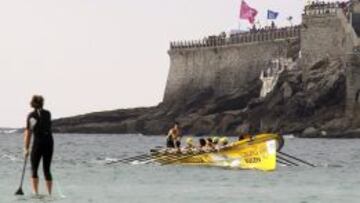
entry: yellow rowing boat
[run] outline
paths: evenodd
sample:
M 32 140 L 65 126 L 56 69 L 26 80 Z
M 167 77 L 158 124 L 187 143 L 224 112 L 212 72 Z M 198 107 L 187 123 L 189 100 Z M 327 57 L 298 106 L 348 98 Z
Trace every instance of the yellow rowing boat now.
M 160 156 L 158 154 L 155 158 L 160 164 L 175 164 L 194 165 L 215 166 L 236 168 L 245 169 L 255 169 L 267 171 L 271 171 L 276 169 L 276 151 L 283 143 L 282 137 L 276 134 L 259 134 L 250 139 L 249 138 L 235 142 L 217 151 L 207 152 L 203 152 L 196 154 L 172 154 L 170 159 L 168 154 Z

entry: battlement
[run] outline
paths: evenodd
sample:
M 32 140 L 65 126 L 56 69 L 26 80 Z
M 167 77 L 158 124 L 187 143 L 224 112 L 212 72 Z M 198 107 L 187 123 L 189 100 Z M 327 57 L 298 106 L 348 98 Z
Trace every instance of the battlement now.
M 260 29 L 252 30 L 248 32 L 233 34 L 228 37 L 226 35 L 214 36 L 210 36 L 202 40 L 187 41 L 171 42 L 170 45 L 170 50 L 186 49 L 208 47 L 215 47 L 233 45 L 247 43 L 270 41 L 281 39 L 298 38 L 300 37 L 300 26 L 290 26 L 292 27 L 276 28 L 264 29 Z
M 340 11 L 344 12 L 345 15 L 348 16 L 350 9 L 349 3 L 347 2 L 330 2 L 324 3 L 326 2 L 317 3 L 313 2 L 310 4 L 305 6 L 304 10 L 304 14 L 305 16 L 324 15 L 336 15 L 338 11 Z

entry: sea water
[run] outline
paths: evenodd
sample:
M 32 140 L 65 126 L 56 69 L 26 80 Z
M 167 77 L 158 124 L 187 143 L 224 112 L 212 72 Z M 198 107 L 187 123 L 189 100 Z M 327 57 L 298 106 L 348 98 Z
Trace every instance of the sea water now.
M 137 202 L 141 203 L 152 202 L 160 203 L 165 202 L 244 202 L 248 203 L 257 202 L 282 202 L 291 203 L 322 202 L 326 203 L 351 202 L 360 203 L 360 139 L 301 139 L 295 138 L 285 139 L 285 147 L 281 150 L 319 166 L 314 168 L 304 165 L 293 167 L 279 165 L 276 171 L 268 172 L 249 170 L 227 169 L 212 167 L 203 167 L 171 165 L 162 166 L 155 164 L 143 164 L 133 165 L 117 163 L 108 165 L 110 161 L 141 154 L 156 146 L 163 145 L 165 141 L 165 137 L 155 136 L 125 135 L 79 134 L 55 134 L 55 153 L 52 167 L 54 182 L 53 196 L 47 198 L 43 180 L 42 168 L 39 167 L 40 181 L 40 193 L 44 195 L 39 198 L 31 196 L 29 165 L 27 169 L 23 189 L 25 196 L 20 197 L 13 195 L 19 186 L 23 162 L 22 151 L 23 139 L 21 134 L 0 134 L 0 203 L 15 202 L 23 203 L 42 202 L 96 203 L 129 202 Z

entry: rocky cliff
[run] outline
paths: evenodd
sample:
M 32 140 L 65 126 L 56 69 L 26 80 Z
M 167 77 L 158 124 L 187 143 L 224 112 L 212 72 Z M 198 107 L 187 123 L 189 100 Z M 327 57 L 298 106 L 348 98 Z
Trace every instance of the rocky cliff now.
M 172 43 L 169 52 L 171 65 L 163 102 L 157 106 L 149 108 L 140 108 L 94 113 L 68 118 L 54 120 L 54 130 L 58 132 L 105 133 L 124 133 L 165 134 L 174 121 L 180 122 L 185 134 L 217 134 L 238 135 L 248 132 L 252 133 L 265 132 L 293 133 L 305 136 L 326 136 L 335 137 L 346 134 L 352 137 L 360 134 L 356 129 L 360 127 L 360 68 L 360 41 L 354 29 L 359 27 L 350 20 L 349 12 L 360 15 L 356 5 L 360 6 L 360 2 L 352 2 L 352 7 L 336 3 L 309 5 L 305 7 L 302 26 L 278 29 L 256 30 L 228 37 L 220 36 L 193 42 Z M 276 74 L 276 80 L 266 76 L 273 74 L 269 67 L 273 61 L 280 61 L 281 57 L 291 61 L 291 69 L 288 65 Z M 271 88 L 262 89 L 267 82 Z
M 299 69 L 282 71 L 274 90 L 268 94 L 265 98 L 259 99 L 262 84 L 259 79 L 255 80 L 244 86 L 237 89 L 232 93 L 219 97 L 214 96 L 212 88 L 202 90 L 188 100 L 169 103 L 162 103 L 155 107 L 130 109 L 93 113 L 54 121 L 54 131 L 59 132 L 82 133 L 137 133 L 158 135 L 166 133 L 174 120 L 181 123 L 185 134 L 218 134 L 237 135 L 247 132 L 255 133 L 260 132 L 274 132 L 303 134 L 309 136 L 313 134 L 332 134 L 342 132 L 350 127 L 350 122 L 345 115 L 346 90 L 346 82 L 344 62 L 339 58 L 324 58 L 309 69 L 311 77 L 302 78 L 302 73 Z

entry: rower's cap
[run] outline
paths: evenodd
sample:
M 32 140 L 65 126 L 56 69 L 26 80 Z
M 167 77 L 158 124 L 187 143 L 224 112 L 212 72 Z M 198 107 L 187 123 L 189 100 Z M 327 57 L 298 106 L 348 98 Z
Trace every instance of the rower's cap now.
M 213 137 L 212 139 L 213 143 L 218 143 L 219 142 L 219 138 L 217 137 Z
M 193 138 L 192 137 L 188 137 L 186 140 L 187 145 L 188 144 L 192 144 L 193 142 Z
M 227 137 L 224 137 L 220 138 L 219 142 L 223 144 L 227 144 L 228 142 L 228 138 Z

